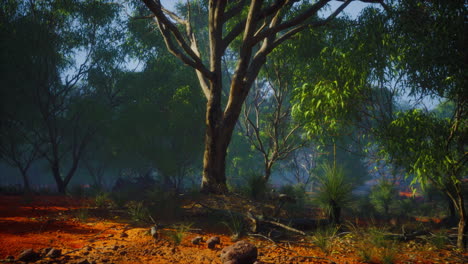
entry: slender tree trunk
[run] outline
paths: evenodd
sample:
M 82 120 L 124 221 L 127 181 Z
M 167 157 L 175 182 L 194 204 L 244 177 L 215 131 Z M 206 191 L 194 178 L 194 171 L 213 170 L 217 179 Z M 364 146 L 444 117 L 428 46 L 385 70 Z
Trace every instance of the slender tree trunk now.
M 60 173 L 60 168 L 58 162 L 54 162 L 51 164 L 51 168 L 54 179 L 56 183 L 58 193 L 65 194 L 65 187 L 62 179 Z
M 463 197 L 461 193 L 459 193 L 457 199 L 458 199 L 457 203 L 457 207 L 459 214 L 458 232 L 457 239 L 457 247 L 460 249 L 465 249 L 467 245 L 467 228 L 466 217 L 467 219 L 466 211 L 464 205 L 464 201 Z
M 29 193 L 31 190 L 30 184 L 29 181 L 27 174 L 27 169 L 20 169 L 23 180 L 23 186 L 25 193 Z

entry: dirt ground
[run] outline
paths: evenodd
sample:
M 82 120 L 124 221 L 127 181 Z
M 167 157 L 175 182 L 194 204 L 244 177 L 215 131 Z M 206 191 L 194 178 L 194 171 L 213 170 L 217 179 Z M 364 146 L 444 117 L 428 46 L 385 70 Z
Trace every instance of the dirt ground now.
M 169 234 L 174 231 L 167 227 L 158 231 L 158 239 L 153 238 L 149 231 L 151 225 L 136 227 L 118 215 L 111 214 L 104 217 L 98 217 L 94 214 L 83 216 L 89 208 L 82 208 L 85 204 L 92 209 L 92 202 L 60 196 L 37 196 L 26 198 L 19 196 L 0 196 L 0 260 L 5 263 L 23 263 L 16 260 L 22 251 L 31 249 L 40 254 L 31 262 L 40 263 L 190 263 L 221 263 L 219 255 L 223 247 L 233 244 L 229 231 L 201 223 L 202 228 L 192 228 L 185 232 L 181 242 L 178 246 Z M 304 238 L 297 238 L 274 242 L 263 236 L 246 236 L 239 238 L 258 246 L 259 263 L 363 263 L 363 258 L 359 252 L 364 244 L 349 233 L 335 238 L 327 251 Z M 424 245 L 412 241 L 399 244 L 390 263 L 468 263 L 468 255 L 452 248 L 436 249 L 428 244 Z M 201 236 L 204 241 L 213 236 L 218 236 L 222 242 L 214 249 L 208 249 L 205 243 L 195 245 L 190 241 L 197 236 Z M 52 248 L 62 250 L 56 258 L 44 256 Z M 385 260 L 374 258 L 381 253 L 374 251 L 374 257 L 368 261 L 375 263 L 385 263 Z M 200 222 L 204 220 L 197 218 L 188 221 Z M 191 208 L 195 208 L 192 203 Z

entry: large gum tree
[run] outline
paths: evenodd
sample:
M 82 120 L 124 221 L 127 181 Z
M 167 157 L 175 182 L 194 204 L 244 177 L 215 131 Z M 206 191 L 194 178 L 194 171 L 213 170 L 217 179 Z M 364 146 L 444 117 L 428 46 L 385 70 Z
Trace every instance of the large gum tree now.
M 194 5 L 200 2 L 187 2 L 188 12 L 182 16 L 164 8 L 159 0 L 142 0 L 147 7 L 152 13 L 151 17 L 156 23 L 165 41 L 168 50 L 174 55 L 196 71 L 200 86 L 206 98 L 206 114 L 205 121 L 206 125 L 202 183 L 201 188 L 204 193 L 222 193 L 227 191 L 225 171 L 225 162 L 227 150 L 244 102 L 254 81 L 258 76 L 261 66 L 265 64 L 267 57 L 275 48 L 306 28 L 316 28 L 324 26 L 342 12 L 352 1 L 345 1 L 335 10 L 325 17 L 318 16 L 318 12 L 322 10 L 330 1 L 268 0 L 234 0 L 230 1 L 216 0 L 208 0 L 208 42 L 209 48 L 207 54 L 202 54 L 198 42 L 199 36 L 192 27 L 193 16 L 190 5 Z M 237 64 L 233 70 L 223 71 L 222 59 L 224 55 L 234 56 Z M 227 99 L 223 98 L 223 74 L 230 74 L 229 90 L 226 94 Z M 366 1 L 365 2 L 379 3 L 382 1 Z

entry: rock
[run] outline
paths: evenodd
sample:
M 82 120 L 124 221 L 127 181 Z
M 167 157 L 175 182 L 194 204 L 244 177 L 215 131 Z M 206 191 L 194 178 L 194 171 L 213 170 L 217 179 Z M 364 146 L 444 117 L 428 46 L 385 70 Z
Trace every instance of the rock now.
M 128 234 L 124 232 L 119 235 L 121 236 L 119 237 L 124 238 L 128 237 Z
M 83 259 L 81 261 L 80 259 L 77 263 L 76 261 L 76 264 L 91 264 L 87 259 Z
M 150 232 L 152 237 L 156 239 L 158 238 L 158 229 L 156 225 L 152 227 L 151 226 Z
M 19 261 L 24 261 L 26 262 L 31 261 L 35 261 L 39 259 L 39 254 L 33 251 L 35 250 L 31 249 L 26 249 L 28 250 L 25 250 L 21 253 L 20 253 L 16 259 Z
M 46 257 L 55 258 L 60 257 L 62 252 L 60 249 L 57 249 L 53 248 L 51 249 L 50 249 L 46 255 Z
M 223 248 L 220 255 L 221 260 L 223 264 L 253 264 L 257 260 L 258 252 L 257 247 L 247 242 L 244 241 L 240 241 L 232 245 L 224 248 Z
M 196 245 L 200 244 L 203 240 L 204 239 L 200 236 L 198 236 L 196 237 L 191 240 L 192 244 Z
M 207 240 L 206 243 L 209 249 L 214 249 L 217 244 L 220 244 L 220 238 L 216 236 L 214 237 L 212 237 Z
M 8 255 L 5 259 L 8 261 L 13 261 L 14 260 L 14 256 L 9 255 L 9 257 Z

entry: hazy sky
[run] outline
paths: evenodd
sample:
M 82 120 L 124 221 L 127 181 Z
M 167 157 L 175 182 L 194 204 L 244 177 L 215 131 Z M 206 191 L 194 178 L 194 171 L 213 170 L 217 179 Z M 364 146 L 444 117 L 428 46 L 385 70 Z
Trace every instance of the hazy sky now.
M 370 5 L 359 1 L 353 1 L 344 11 L 353 17 L 357 16 L 363 8 Z M 163 5 L 163 6 L 169 9 L 173 9 L 175 3 L 182 1 L 183 0 L 160 0 Z M 331 1 L 331 6 L 332 10 L 335 10 L 338 6 L 342 4 L 344 2 L 335 1 Z

